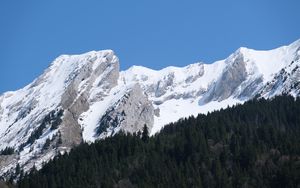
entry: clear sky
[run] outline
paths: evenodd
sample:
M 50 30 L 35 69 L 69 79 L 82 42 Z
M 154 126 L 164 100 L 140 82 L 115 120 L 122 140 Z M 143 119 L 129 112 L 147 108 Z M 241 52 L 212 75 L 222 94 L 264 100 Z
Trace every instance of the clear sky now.
M 61 54 L 76 54 L 94 50 L 113 49 L 120 59 L 121 69 L 126 69 L 133 65 L 141 65 L 155 69 L 159 69 L 170 65 L 182 66 L 199 61 L 210 63 L 224 58 L 241 46 L 257 49 L 270 49 L 290 43 L 300 38 L 300 16 L 299 12 L 300 0 L 165 0 L 51 0 L 47 1 L 43 0 L 0 0 L 0 93 L 10 90 L 15 90 L 25 86 L 44 71 L 55 58 Z

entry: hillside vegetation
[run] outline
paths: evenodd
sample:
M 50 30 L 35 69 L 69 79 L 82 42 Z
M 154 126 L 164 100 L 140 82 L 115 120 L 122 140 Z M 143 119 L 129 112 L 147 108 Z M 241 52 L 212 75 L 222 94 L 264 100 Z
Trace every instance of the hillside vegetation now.
M 19 188 L 30 188 L 83 187 L 87 188 L 98 187 L 234 187 L 280 187 L 299 188 L 300 182 L 300 99 L 287 96 L 282 96 L 269 100 L 262 99 L 249 101 L 244 104 L 203 115 L 182 119 L 165 127 L 159 134 L 149 138 L 146 126 L 143 132 L 132 135 L 121 133 L 113 137 L 98 141 L 92 144 L 83 143 L 79 146 L 71 150 L 69 154 L 58 156 L 38 171 L 34 169 L 28 174 L 17 172 L 21 177 L 18 183 Z

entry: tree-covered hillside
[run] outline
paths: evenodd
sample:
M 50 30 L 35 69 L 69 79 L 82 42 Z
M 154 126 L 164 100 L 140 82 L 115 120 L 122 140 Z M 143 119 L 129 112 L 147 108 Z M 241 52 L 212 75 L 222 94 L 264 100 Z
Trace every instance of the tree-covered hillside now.
M 227 187 L 280 187 L 299 188 L 300 184 L 300 99 L 295 100 L 292 96 L 280 96 L 270 101 L 262 99 L 249 101 L 241 105 L 195 117 L 186 118 L 167 126 L 158 134 L 149 138 L 145 129 L 141 134 L 127 135 L 122 133 L 110 138 L 91 144 L 84 143 L 74 149 L 68 154 L 57 157 L 43 167 L 40 171 L 32 170 L 30 174 L 25 175 L 20 171 L 21 178 L 17 186 L 21 188 L 41 188 L 45 187 L 52 188 L 60 187 L 71 188 L 82 187 L 86 188 L 103 187 Z

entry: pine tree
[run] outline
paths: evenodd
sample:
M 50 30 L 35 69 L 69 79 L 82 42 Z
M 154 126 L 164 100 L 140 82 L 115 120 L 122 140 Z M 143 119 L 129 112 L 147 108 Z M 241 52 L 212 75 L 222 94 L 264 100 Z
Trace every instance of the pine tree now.
M 149 135 L 148 126 L 147 128 L 146 123 L 143 128 L 142 135 L 142 139 L 145 143 L 146 142 L 149 140 Z

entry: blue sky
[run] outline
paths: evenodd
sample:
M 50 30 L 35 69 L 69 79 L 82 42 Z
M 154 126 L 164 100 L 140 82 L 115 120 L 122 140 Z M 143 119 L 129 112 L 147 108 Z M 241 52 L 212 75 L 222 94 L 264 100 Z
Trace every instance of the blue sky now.
M 53 0 L 49 1 L 35 0 L 20 1 L 12 0 L 1 0 L 0 5 L 0 93 L 9 90 L 15 90 L 26 85 L 43 72 L 55 58 L 61 54 L 75 54 L 94 50 L 113 49 L 120 59 L 121 69 L 126 69 L 133 65 L 141 65 L 155 69 L 159 69 L 170 65 L 182 66 L 199 61 L 210 63 L 224 58 L 241 46 L 257 49 L 270 49 L 290 43 L 300 38 L 299 14 L 300 0 L 292 0 L 188 0 L 184 1 L 170 0 L 132 0 L 124 1 L 110 0 L 106 1 L 98 0 Z

